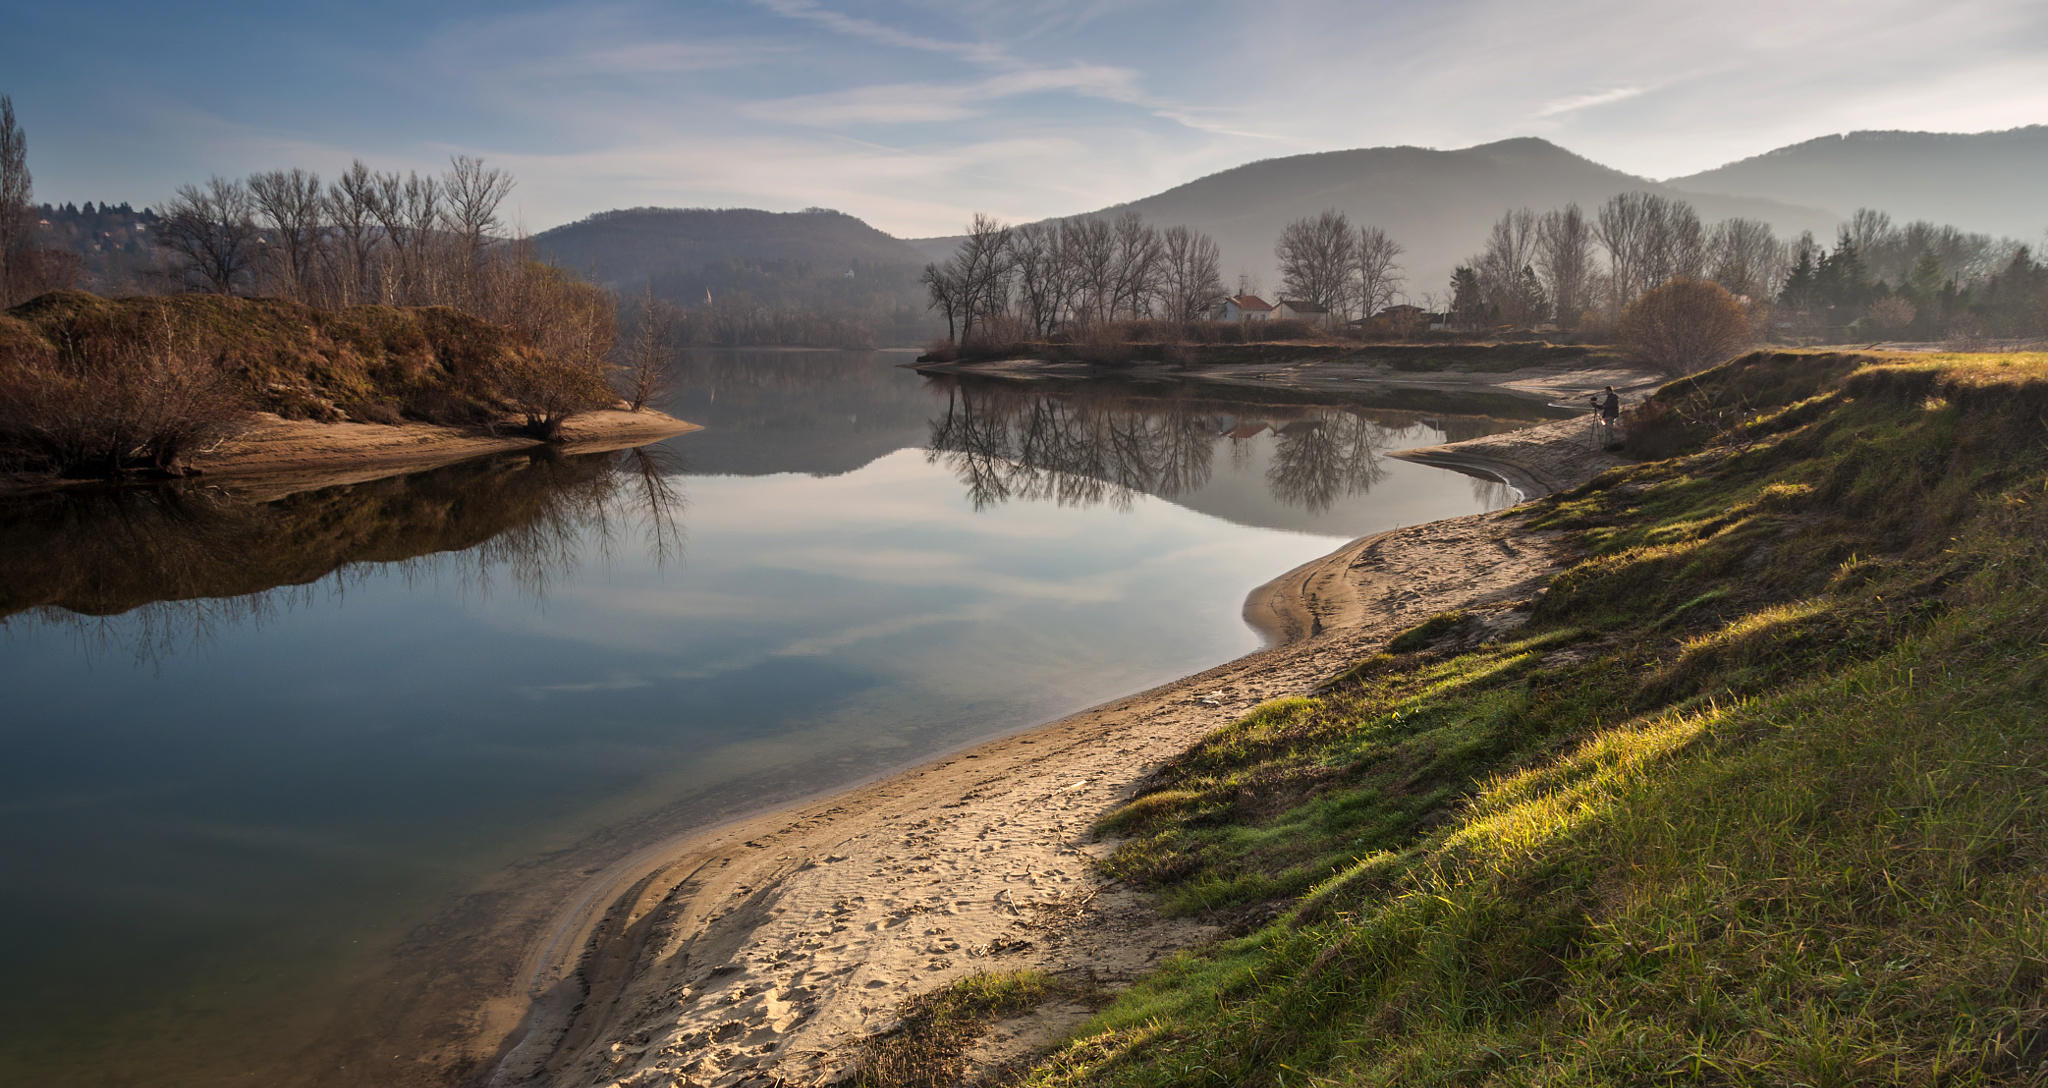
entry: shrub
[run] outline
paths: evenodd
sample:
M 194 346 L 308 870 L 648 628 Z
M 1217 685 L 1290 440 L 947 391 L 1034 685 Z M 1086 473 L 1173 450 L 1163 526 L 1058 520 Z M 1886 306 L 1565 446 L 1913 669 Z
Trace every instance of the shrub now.
M 12 470 L 110 476 L 132 471 L 179 472 L 189 454 L 238 430 L 247 404 L 238 380 L 187 341 L 176 338 L 161 311 L 154 329 L 132 341 L 62 339 L 54 351 L 17 350 L 0 359 L 0 463 Z
M 1712 282 L 1678 278 L 1657 287 L 1630 304 L 1622 316 L 1619 332 L 1621 342 L 1644 362 L 1673 376 L 1695 373 L 1723 361 L 1754 340 L 1754 332 L 1740 303 L 1722 287 Z
M 1894 296 L 1878 300 L 1869 307 L 1867 315 L 1873 325 L 1888 333 L 1896 333 L 1911 327 L 1917 316 L 1917 309 L 1910 300 Z
M 1658 460 L 1689 451 L 1694 444 L 1691 430 L 1680 416 L 1664 401 L 1651 399 L 1624 411 L 1622 419 L 1625 448 L 1630 455 L 1645 460 Z
M 612 403 L 614 397 L 601 364 L 588 359 L 527 350 L 508 353 L 497 365 L 496 387 L 510 408 L 523 417 L 522 432 L 542 441 L 558 441 L 563 423 L 574 415 Z
M 1258 328 L 1251 333 L 1251 337 L 1261 341 L 1280 341 L 1314 339 L 1324 335 L 1325 331 L 1305 321 L 1295 320 L 1270 320 L 1259 324 Z

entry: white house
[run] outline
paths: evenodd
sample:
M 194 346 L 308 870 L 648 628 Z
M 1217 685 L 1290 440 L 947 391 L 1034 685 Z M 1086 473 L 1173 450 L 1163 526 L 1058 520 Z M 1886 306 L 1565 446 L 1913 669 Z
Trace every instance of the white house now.
M 1212 320 L 1230 322 L 1268 320 L 1275 307 L 1256 296 L 1249 294 L 1239 294 L 1225 299 L 1209 312 Z
M 1334 315 L 1326 308 L 1309 301 L 1283 299 L 1271 309 L 1271 320 L 1297 320 L 1323 327 L 1330 325 Z

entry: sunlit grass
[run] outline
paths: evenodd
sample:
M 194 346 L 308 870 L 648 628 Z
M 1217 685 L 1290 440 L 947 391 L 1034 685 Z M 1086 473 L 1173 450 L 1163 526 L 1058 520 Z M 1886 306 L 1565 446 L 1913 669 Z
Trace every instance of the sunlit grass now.
M 1045 1085 L 1570 1084 L 2004 1084 L 2048 1081 L 2048 548 L 2048 455 L 2037 408 L 2048 401 L 2048 356 L 1898 356 L 1867 363 L 1814 353 L 1773 356 L 1715 377 L 1776 398 L 1735 448 L 1709 448 L 1629 470 L 1541 505 L 1533 519 L 1574 533 L 1582 558 L 1553 582 L 1512 644 L 1473 643 L 1455 613 L 1424 623 L 1314 697 L 1268 705 L 1190 752 L 1104 825 L 1123 837 L 1105 869 L 1155 891 L 1166 910 L 1209 914 L 1243 935 L 1176 958 L 1129 991 L 1029 1076 Z

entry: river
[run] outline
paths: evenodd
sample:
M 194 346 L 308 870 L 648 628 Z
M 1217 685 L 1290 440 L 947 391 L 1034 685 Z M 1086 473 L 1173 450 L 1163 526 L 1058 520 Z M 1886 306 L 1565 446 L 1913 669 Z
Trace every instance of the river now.
M 641 451 L 581 457 L 507 456 L 349 487 L 251 494 L 209 484 L 49 493 L 0 501 L 0 927 L 0 1082 L 52 1085 L 370 1083 L 336 1055 L 374 1051 L 445 1073 L 447 1051 L 479 1025 L 465 1004 L 516 987 L 517 948 L 575 879 L 647 843 L 762 806 L 850 783 L 1193 671 L 1258 647 L 1239 610 L 1249 589 L 1360 534 L 1507 505 L 1506 486 L 1387 457 L 1388 451 L 1503 430 L 1534 414 L 1510 398 L 1416 405 L 1391 394 L 1328 402 L 1171 385 L 1022 386 L 916 376 L 895 352 L 732 352 L 695 355 L 668 410 L 706 428 Z

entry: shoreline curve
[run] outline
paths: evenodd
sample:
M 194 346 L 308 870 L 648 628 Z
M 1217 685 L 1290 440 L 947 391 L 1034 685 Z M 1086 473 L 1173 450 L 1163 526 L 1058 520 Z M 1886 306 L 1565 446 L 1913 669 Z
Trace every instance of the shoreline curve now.
M 1168 953 L 1211 936 L 1200 923 L 1162 919 L 1132 892 L 1104 886 L 1092 875 L 1092 822 L 1135 792 L 1150 773 L 1205 735 L 1272 697 L 1307 693 L 1406 627 L 1454 607 L 1505 610 L 1532 594 L 1556 567 L 1552 538 L 1522 526 L 1519 507 L 1391 530 L 1347 543 L 1250 591 L 1242 614 L 1269 645 L 1231 661 L 1025 731 L 940 755 L 870 781 L 675 837 L 615 863 L 577 895 L 524 960 L 521 978 L 534 984 L 526 1014 L 488 1060 L 486 1082 L 498 1088 L 676 1074 L 709 1080 L 759 1075 L 823 1081 L 844 1072 L 857 1039 L 887 1027 L 900 1000 L 974 968 L 1033 966 L 1124 982 Z M 1507 482 L 1527 498 L 1582 484 L 1621 460 L 1576 442 L 1576 419 L 1399 455 Z M 1033 928 L 1038 915 L 1065 917 L 1062 927 Z M 912 923 L 926 927 L 917 938 L 889 936 Z

